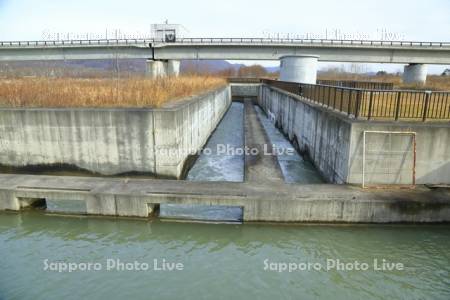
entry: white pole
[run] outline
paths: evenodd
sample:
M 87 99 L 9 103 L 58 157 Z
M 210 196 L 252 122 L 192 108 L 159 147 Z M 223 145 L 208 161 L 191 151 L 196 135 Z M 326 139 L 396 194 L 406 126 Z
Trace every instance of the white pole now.
M 365 159 L 366 141 L 366 131 L 364 131 L 363 134 L 363 151 L 362 168 L 362 188 L 365 188 Z

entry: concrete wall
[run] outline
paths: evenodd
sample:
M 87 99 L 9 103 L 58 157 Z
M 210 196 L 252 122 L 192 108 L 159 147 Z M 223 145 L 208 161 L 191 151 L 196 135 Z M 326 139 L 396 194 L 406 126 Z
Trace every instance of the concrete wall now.
M 151 173 L 161 177 L 180 178 L 189 150 L 196 151 L 201 149 L 231 103 L 230 87 L 221 89 L 178 102 L 161 109 L 81 109 L 71 108 L 57 109 L 39 108 L 35 109 L 25 108 L 10 109 L 6 108 L 0 109 L 0 165 L 19 167 L 35 165 L 44 165 L 67 164 L 105 175 L 110 175 L 131 172 L 140 172 Z
M 230 84 L 231 88 L 231 93 L 233 97 L 258 97 L 261 84 L 257 83 L 256 84 L 240 83 L 232 83 Z
M 297 141 L 301 150 L 308 152 L 313 162 L 328 182 L 362 184 L 363 142 L 363 131 L 414 132 L 416 135 L 416 164 L 414 169 L 414 149 L 411 135 L 385 134 L 371 134 L 367 136 L 366 147 L 365 179 L 368 184 L 411 184 L 414 171 L 417 184 L 450 184 L 450 124 L 446 122 L 439 123 L 405 122 L 359 121 L 349 119 L 343 114 L 326 109 L 303 98 L 263 84 L 258 103 L 292 141 Z
M 364 131 L 416 132 L 416 161 L 415 176 L 417 184 L 450 184 L 450 126 L 448 122 L 443 123 L 401 122 L 377 122 L 353 121 L 352 125 L 349 172 L 348 183 L 361 183 L 362 177 L 363 130 Z M 410 136 L 395 134 L 391 137 L 385 134 L 377 134 L 372 141 L 366 141 L 366 145 L 376 143 L 387 152 L 388 157 L 382 153 L 376 155 L 372 161 L 367 160 L 367 153 L 372 149 L 366 149 L 366 180 L 370 183 L 380 183 L 411 184 L 413 168 L 413 149 Z M 382 168 L 388 168 L 387 171 L 382 172 Z M 390 154 L 389 148 L 393 149 Z
M 344 117 L 338 115 L 311 103 L 301 100 L 301 98 L 292 94 L 284 92 L 266 85 L 262 85 L 259 100 L 259 104 L 268 115 L 294 143 L 298 143 L 300 150 L 308 153 L 313 162 L 321 173 L 329 182 L 342 183 L 346 182 L 347 175 L 347 168 L 349 161 L 349 153 L 351 126 L 351 122 Z

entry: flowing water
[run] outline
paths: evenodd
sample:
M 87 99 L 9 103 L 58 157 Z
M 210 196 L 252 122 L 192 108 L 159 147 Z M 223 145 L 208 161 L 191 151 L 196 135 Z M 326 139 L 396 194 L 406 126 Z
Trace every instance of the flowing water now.
M 337 226 L 306 225 L 302 226 L 240 225 L 223 225 L 151 222 L 138 220 L 51 216 L 32 211 L 19 214 L 0 212 L 0 299 L 246 299 L 450 299 L 450 225 Z M 356 261 L 370 265 L 368 271 L 327 269 L 327 260 L 338 260 L 344 263 Z M 324 268 L 280 272 L 279 263 L 320 264 Z M 403 264 L 404 270 L 373 270 L 374 259 Z M 134 263 L 136 260 L 142 269 L 147 264 L 149 270 L 121 269 L 120 263 Z M 183 268 L 176 271 L 161 270 L 164 262 L 165 267 L 171 263 L 183 264 Z M 61 270 L 68 263 L 77 264 L 79 269 L 71 272 Z M 82 272 L 83 263 L 97 263 L 97 268 Z
M 187 175 L 186 180 L 193 181 L 219 181 L 244 182 L 244 155 L 230 150 L 244 148 L 244 133 L 243 124 L 244 116 L 243 103 L 233 102 L 229 109 L 211 136 L 198 159 Z M 218 206 L 206 206 L 183 204 L 161 204 L 159 214 L 161 218 L 172 219 L 189 219 L 209 221 L 241 222 L 243 218 L 243 211 L 241 207 Z M 224 147 L 228 147 L 228 152 Z
M 244 147 L 244 131 L 243 127 L 244 115 L 243 103 L 233 102 L 229 109 L 211 136 L 203 151 L 194 165 L 188 173 L 187 180 L 194 181 L 223 181 L 242 182 L 244 179 L 244 155 L 231 150 Z M 226 146 L 231 151 L 226 151 Z
M 227 181 L 244 182 L 244 155 L 235 150 L 244 148 L 244 108 L 242 103 L 233 102 L 225 116 L 211 136 L 201 155 L 188 173 L 187 180 L 194 181 Z M 277 159 L 286 183 L 310 184 L 324 182 L 322 178 L 313 165 L 298 154 L 292 145 L 281 132 L 277 129 L 260 108 L 256 106 L 258 117 L 264 128 L 271 144 L 277 149 Z M 212 206 L 203 206 L 179 204 L 160 204 L 160 214 L 161 218 L 182 219 L 194 219 L 208 221 L 223 221 L 240 222 L 243 218 L 242 208 L 236 207 Z
M 293 146 L 287 138 L 275 127 L 273 123 L 266 115 L 260 107 L 255 106 L 259 119 L 262 124 L 271 143 L 274 147 L 278 149 L 275 153 L 277 153 L 277 159 L 286 183 L 310 184 L 319 183 L 323 183 L 325 182 L 317 170 L 311 162 L 298 154 Z
M 232 150 L 244 147 L 244 126 L 243 128 L 244 113 L 243 104 L 234 102 L 213 134 L 205 147 L 208 152 L 200 155 L 197 161 L 188 174 L 187 180 L 196 181 L 233 181 L 242 182 L 244 179 L 244 156 L 231 151 L 222 151 L 227 147 Z M 273 123 L 258 106 L 255 106 L 259 119 L 262 124 L 271 143 L 279 152 L 277 158 L 286 183 L 299 183 L 303 184 L 324 183 L 324 181 L 312 163 L 298 154 L 288 139 L 275 127 Z

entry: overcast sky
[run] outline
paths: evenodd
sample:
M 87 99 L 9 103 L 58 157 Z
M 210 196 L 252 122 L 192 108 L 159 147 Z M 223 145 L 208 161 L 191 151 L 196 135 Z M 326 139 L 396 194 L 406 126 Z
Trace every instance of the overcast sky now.
M 362 35 L 378 38 L 380 32 L 386 32 L 407 40 L 438 41 L 450 41 L 450 0 L 338 0 L 280 0 L 276 1 L 272 0 L 222 0 L 217 2 L 210 0 L 129 0 L 125 1 L 89 0 L 66 1 L 56 0 L 0 0 L 0 40 L 41 40 L 49 33 L 92 34 L 104 34 L 107 30 L 111 33 L 118 29 L 125 33 L 135 34 L 140 33 L 148 33 L 152 23 L 160 23 L 166 20 L 170 22 L 183 24 L 189 31 L 186 35 L 198 37 L 238 37 L 245 36 L 259 37 L 278 34 L 287 35 L 323 35 L 337 30 L 342 34 L 357 36 Z M 385 69 L 392 71 L 402 69 L 400 65 L 377 65 L 366 67 L 370 70 Z M 434 66 L 429 68 L 436 73 L 446 66 Z M 265 65 L 274 65 L 278 62 L 272 62 Z

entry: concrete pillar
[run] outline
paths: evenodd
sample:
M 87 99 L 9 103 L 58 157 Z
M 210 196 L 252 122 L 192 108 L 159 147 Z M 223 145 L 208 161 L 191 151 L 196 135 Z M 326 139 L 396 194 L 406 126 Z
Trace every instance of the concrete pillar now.
M 427 75 L 427 65 L 423 64 L 409 64 L 404 67 L 403 79 L 403 83 L 408 84 L 425 84 Z
M 318 60 L 319 56 L 309 55 L 300 55 L 296 56 L 284 56 L 280 58 L 280 80 L 285 81 L 301 83 L 315 84 L 317 77 L 317 68 Z
M 180 61 L 176 60 L 169 60 L 167 63 L 167 75 L 170 76 L 175 76 L 175 77 L 179 76 L 180 70 Z
M 162 77 L 166 76 L 167 66 L 166 62 L 163 61 L 147 60 L 146 76 L 152 78 Z
M 147 60 L 147 64 L 146 75 L 149 77 L 153 78 L 169 76 L 178 76 L 180 72 L 180 61 L 174 60 L 165 61 L 161 60 Z

